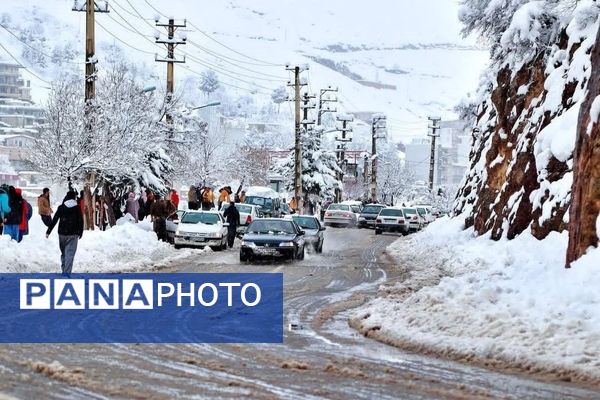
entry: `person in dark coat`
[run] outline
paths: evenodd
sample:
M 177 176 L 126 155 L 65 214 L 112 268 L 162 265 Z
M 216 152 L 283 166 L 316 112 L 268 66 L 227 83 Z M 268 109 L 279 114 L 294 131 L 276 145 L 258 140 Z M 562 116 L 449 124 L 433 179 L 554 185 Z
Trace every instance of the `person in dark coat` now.
M 63 275 L 69 277 L 72 271 L 73 263 L 77 249 L 78 241 L 83 236 L 83 216 L 80 208 L 77 203 L 77 193 L 73 191 L 69 191 L 65 197 L 62 203 L 57 210 L 50 225 L 47 230 L 46 235 L 47 239 L 58 222 L 58 229 L 59 241 L 59 245 L 61 253 L 61 267 Z
M 166 219 L 178 211 L 170 200 L 159 198 L 153 203 L 150 215 L 152 219 L 154 232 L 157 234 L 158 240 L 168 242 L 168 236 L 166 226 Z
M 22 221 L 23 213 L 23 200 L 22 195 L 18 194 L 14 186 L 9 186 L 8 194 L 9 200 L 9 204 L 10 212 L 5 216 L 4 229 L 4 233 L 10 236 L 14 241 L 20 242 L 21 236 L 19 227 Z
M 230 204 L 224 212 L 223 216 L 228 224 L 229 224 L 228 229 L 228 245 L 231 249 L 233 247 L 237 231 L 237 227 L 241 224 L 240 219 L 240 214 L 235 205 L 235 202 L 230 202 Z

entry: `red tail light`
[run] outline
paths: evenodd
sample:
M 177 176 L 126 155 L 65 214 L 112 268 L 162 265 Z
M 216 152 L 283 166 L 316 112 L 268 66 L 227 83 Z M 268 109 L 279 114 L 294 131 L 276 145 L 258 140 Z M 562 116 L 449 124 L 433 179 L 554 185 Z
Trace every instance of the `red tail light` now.
M 347 218 L 353 217 L 352 216 L 352 214 L 344 214 L 343 216 Z
M 413 219 L 414 220 L 418 220 L 418 217 L 417 216 L 413 216 L 412 220 Z
M 326 216 L 331 217 L 332 215 L 332 213 L 331 212 L 327 212 L 326 215 Z
M 246 224 L 250 224 L 252 221 L 252 216 L 250 215 L 248 215 L 246 219 Z

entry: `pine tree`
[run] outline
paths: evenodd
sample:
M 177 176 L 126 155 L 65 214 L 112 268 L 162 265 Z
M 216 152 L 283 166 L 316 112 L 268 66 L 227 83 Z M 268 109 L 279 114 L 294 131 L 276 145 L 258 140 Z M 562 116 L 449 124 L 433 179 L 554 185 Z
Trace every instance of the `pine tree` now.
M 342 172 L 338 165 L 335 153 L 324 149 L 321 149 L 318 142 L 318 130 L 310 130 L 302 134 L 302 192 L 306 195 L 316 195 L 322 197 L 335 197 L 335 188 L 342 188 L 343 184 L 337 178 L 336 174 Z M 286 180 L 286 190 L 293 191 L 294 169 L 294 151 L 292 150 L 288 158 L 278 165 L 273 168 L 272 172 L 285 178 Z
M 217 75 L 213 70 L 208 70 L 203 72 L 201 78 L 200 86 L 200 90 L 208 97 L 220 87 L 220 83 Z
M 280 109 L 280 105 L 287 100 L 288 97 L 286 87 L 285 89 L 284 85 L 273 90 L 271 97 L 273 103 L 277 105 L 277 112 L 279 115 Z

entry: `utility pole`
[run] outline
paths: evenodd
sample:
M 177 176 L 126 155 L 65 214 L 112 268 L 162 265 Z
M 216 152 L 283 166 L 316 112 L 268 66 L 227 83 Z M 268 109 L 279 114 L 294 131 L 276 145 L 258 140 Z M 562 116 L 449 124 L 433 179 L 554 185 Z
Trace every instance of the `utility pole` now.
M 352 141 L 352 137 L 347 134 L 353 131 L 352 127 L 348 127 L 349 123 L 353 122 L 354 117 L 350 115 L 340 115 L 336 118 L 338 122 L 342 122 L 342 126 L 337 130 L 341 132 L 341 136 L 336 137 L 336 142 L 340 142 L 337 146 L 337 154 L 338 164 L 342 172 L 338 173 L 338 180 L 343 183 L 344 175 L 344 168 L 346 161 L 345 156 L 346 144 Z M 336 202 L 341 202 L 343 197 L 343 191 L 341 187 L 336 190 Z
M 80 6 L 79 1 L 75 0 L 71 11 L 86 12 L 86 29 L 85 52 L 85 101 L 86 107 L 85 111 L 88 116 L 88 121 L 91 121 L 90 114 L 94 111 L 90 104 L 95 97 L 96 66 L 97 60 L 95 54 L 95 13 L 108 13 L 108 3 L 104 1 L 103 8 L 98 6 L 94 0 L 87 0 Z M 84 213 L 84 223 L 85 229 L 94 230 L 95 199 L 90 187 L 95 186 L 95 175 L 89 172 L 86 176 L 86 182 L 84 188 L 84 202 L 85 206 Z M 87 128 L 92 129 L 91 123 Z
M 338 92 L 338 88 L 334 89 L 330 86 L 324 89 L 320 89 L 319 96 L 318 112 L 317 125 L 321 125 L 322 121 L 322 116 L 326 113 L 330 113 L 337 112 L 337 109 L 331 109 L 330 107 L 324 108 L 325 103 L 333 103 L 338 101 L 337 97 L 332 99 L 330 98 L 324 98 L 324 95 L 329 92 Z
M 307 83 L 300 79 L 300 73 L 309 69 L 307 65 L 303 67 L 299 66 L 291 67 L 286 64 L 286 70 L 294 72 L 294 82 L 288 82 L 288 86 L 294 87 L 295 119 L 295 141 L 294 154 L 295 158 L 294 171 L 294 198 L 297 212 L 299 210 L 300 200 L 302 196 L 302 159 L 301 136 L 302 131 L 301 128 L 301 87 L 307 85 Z
M 429 190 L 433 193 L 434 174 L 435 164 L 436 139 L 438 137 L 437 130 L 441 127 L 437 124 L 442 120 L 438 117 L 428 117 L 428 120 L 432 122 L 432 125 L 428 127 L 433 131 L 427 135 L 432 138 L 431 141 L 430 164 L 429 177 Z
M 175 46 L 182 44 L 186 44 L 187 39 L 186 35 L 182 35 L 180 40 L 175 38 L 175 33 L 178 28 L 186 28 L 186 20 L 181 23 L 176 23 L 173 18 L 169 18 L 168 23 L 161 23 L 158 17 L 155 20 L 156 27 L 165 27 L 167 31 L 167 40 L 161 40 L 159 31 L 155 31 L 155 43 L 165 45 L 167 49 L 167 58 L 160 58 L 155 54 L 155 62 L 167 62 L 167 89 L 166 98 L 167 106 L 166 121 L 169 127 L 169 139 L 173 139 L 173 120 L 169 108 L 169 104 L 172 100 L 174 92 L 174 63 L 185 63 L 185 55 L 182 60 L 175 59 Z
M 385 137 L 380 135 L 381 129 L 386 129 L 386 116 L 382 114 L 375 114 L 372 118 L 372 146 L 371 159 L 372 163 L 371 170 L 371 200 L 373 203 L 377 203 L 377 168 L 378 164 L 377 143 L 377 139 Z
M 317 96 L 305 93 L 302 98 L 302 103 L 301 108 L 303 112 L 303 118 L 301 123 L 305 132 L 309 132 L 309 125 L 315 125 L 315 120 L 309 120 L 308 113 L 310 109 L 315 109 L 316 105 L 310 101 Z

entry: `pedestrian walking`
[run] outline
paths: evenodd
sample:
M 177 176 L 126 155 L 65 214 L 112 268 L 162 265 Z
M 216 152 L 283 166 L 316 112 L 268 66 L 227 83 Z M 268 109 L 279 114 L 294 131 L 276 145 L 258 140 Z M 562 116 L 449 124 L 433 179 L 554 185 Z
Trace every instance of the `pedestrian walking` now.
M 52 221 L 52 217 L 53 211 L 51 207 L 50 196 L 50 188 L 44 188 L 42 194 L 38 198 L 37 202 L 38 208 L 38 212 L 45 226 L 48 227 Z
M 159 198 L 153 203 L 150 215 L 152 219 L 153 225 L 153 229 L 157 236 L 158 240 L 168 242 L 168 237 L 166 227 L 166 219 L 177 211 L 173 203 L 171 201 Z
M 193 185 L 189 188 L 188 195 L 188 210 L 198 210 L 198 197 L 197 188 Z
M 156 200 L 156 196 L 155 195 L 150 189 L 146 189 L 146 198 L 147 196 L 145 207 L 145 215 L 151 215 L 151 210 L 153 205 Z
M 8 194 L 8 198 L 10 211 L 5 217 L 4 226 L 4 233 L 10 236 L 12 240 L 20 242 L 20 235 L 19 226 L 21 223 L 23 212 L 23 200 L 21 195 L 17 194 L 16 190 L 14 186 L 9 186 Z
M 131 192 L 130 192 L 128 196 L 128 198 L 126 202 L 126 214 L 127 214 L 131 215 L 134 219 L 136 223 L 139 221 L 139 211 L 140 207 L 138 201 L 135 197 L 135 193 Z
M 80 208 L 77 203 L 77 193 L 73 191 L 69 191 L 65 197 L 62 204 L 58 208 L 46 233 L 47 239 L 58 222 L 59 245 L 61 253 L 61 269 L 63 275 L 69 277 L 72 272 L 73 264 L 79 241 L 83 234 L 83 216 Z
M 235 202 L 230 202 L 229 207 L 225 211 L 223 215 L 224 218 L 229 225 L 228 228 L 228 245 L 231 249 L 233 247 L 237 231 L 237 227 L 241 224 L 240 218 L 240 214 L 235 205 Z

